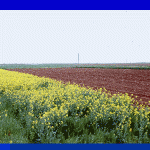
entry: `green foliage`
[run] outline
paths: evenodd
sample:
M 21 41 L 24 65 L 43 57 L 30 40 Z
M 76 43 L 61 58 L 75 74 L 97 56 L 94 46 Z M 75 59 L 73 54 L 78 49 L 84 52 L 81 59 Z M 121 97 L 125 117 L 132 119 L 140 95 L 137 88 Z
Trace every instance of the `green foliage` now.
M 6 64 L 2 66 L 0 66 L 1 69 L 11 69 L 20 68 L 18 69 L 27 68 L 47 68 L 45 67 L 52 68 L 65 68 L 69 67 L 74 68 L 104 68 L 108 69 L 106 68 L 119 69 L 148 69 L 149 71 L 150 67 L 150 66 L 131 66 L 130 64 L 127 66 L 117 66 L 117 64 L 112 65 L 110 64 L 109 66 L 104 64 L 93 65 L 89 65 L 79 64 L 78 65 L 74 64 L 68 64 L 70 65 L 66 64 L 68 65 L 64 64 L 43 64 L 33 65 L 29 65 L 21 64 L 23 65 L 12 64 L 6 65 Z

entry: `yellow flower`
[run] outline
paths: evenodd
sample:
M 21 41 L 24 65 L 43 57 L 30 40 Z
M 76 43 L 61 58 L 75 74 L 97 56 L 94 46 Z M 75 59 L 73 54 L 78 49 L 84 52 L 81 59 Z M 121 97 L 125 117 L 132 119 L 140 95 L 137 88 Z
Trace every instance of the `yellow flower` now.
M 28 112 L 28 115 L 33 116 L 34 116 L 32 113 Z
M 9 142 L 12 143 L 12 140 Z
M 130 128 L 130 132 L 132 132 L 132 128 Z
M 31 127 L 34 129 L 34 126 Z
M 4 115 L 7 117 L 7 114 Z

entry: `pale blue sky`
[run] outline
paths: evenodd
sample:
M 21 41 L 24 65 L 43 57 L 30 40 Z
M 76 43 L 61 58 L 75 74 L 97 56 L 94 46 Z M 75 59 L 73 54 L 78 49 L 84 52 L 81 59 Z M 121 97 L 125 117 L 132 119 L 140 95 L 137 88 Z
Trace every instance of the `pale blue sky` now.
M 144 62 L 150 62 L 150 10 L 143 11 L 139 10 L 76 10 L 0 10 L 0 64 L 5 63 L 5 64 L 12 63 L 23 63 L 27 64 L 34 63 L 78 63 L 78 52 L 79 54 L 79 63 L 109 63 Z

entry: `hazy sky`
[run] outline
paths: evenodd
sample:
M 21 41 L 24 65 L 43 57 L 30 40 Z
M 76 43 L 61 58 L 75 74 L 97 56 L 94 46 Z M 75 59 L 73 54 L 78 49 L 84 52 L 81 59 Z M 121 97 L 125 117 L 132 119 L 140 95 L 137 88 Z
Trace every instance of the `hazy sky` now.
M 5 63 L 5 64 L 10 63 L 47 63 L 78 63 L 78 52 L 79 54 L 79 63 L 113 63 L 146 62 L 150 62 L 150 10 L 111 10 L 0 10 L 0 64 Z

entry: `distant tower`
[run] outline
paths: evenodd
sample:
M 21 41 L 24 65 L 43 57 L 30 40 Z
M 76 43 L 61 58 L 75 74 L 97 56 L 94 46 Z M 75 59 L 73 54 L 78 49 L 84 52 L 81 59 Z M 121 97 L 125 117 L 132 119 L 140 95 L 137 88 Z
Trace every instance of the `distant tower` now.
M 79 63 L 79 52 L 78 54 L 78 65 Z

